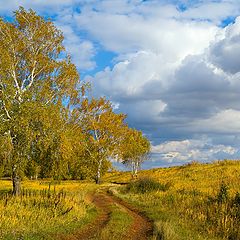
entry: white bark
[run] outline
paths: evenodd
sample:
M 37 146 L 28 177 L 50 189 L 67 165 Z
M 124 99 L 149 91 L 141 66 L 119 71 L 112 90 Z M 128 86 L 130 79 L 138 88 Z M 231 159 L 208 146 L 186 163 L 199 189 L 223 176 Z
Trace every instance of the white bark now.
M 101 177 L 101 173 L 102 163 L 103 159 L 100 159 L 99 162 L 97 172 L 97 176 L 96 183 L 99 184 L 100 182 Z

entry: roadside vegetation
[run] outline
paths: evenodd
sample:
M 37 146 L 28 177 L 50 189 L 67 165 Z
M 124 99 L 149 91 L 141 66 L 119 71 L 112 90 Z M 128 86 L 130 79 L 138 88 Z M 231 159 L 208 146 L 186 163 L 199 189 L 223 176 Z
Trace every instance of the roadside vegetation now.
M 130 183 L 125 186 L 118 187 L 115 194 L 138 208 L 150 218 L 154 220 L 155 226 L 155 235 L 156 239 L 172 240 L 177 239 L 187 239 L 191 240 L 198 239 L 232 239 L 236 240 L 240 239 L 240 231 L 239 227 L 240 219 L 240 161 L 218 161 L 211 164 L 202 164 L 193 162 L 184 166 L 161 169 L 156 169 L 141 171 L 140 175 L 138 180 L 132 182 L 130 173 L 121 173 L 109 174 L 104 180 L 111 182 Z
M 96 209 L 88 194 L 109 189 L 111 193 L 127 202 L 148 217 L 154 224 L 154 239 L 171 240 L 218 240 L 222 239 L 231 240 L 240 240 L 239 230 L 240 216 L 240 162 L 224 160 L 208 164 L 202 164 L 195 162 L 183 166 L 159 169 L 146 170 L 139 172 L 139 178 L 133 180 L 131 172 L 115 172 L 109 173 L 103 178 L 104 184 L 100 185 L 83 181 L 48 181 L 24 180 L 21 195 L 17 197 L 11 195 L 11 181 L 0 180 L 0 212 L 1 216 L 0 227 L 0 233 L 1 239 L 60 239 L 59 236 L 67 236 L 84 228 L 101 214 L 101 209 Z M 96 239 L 124 239 L 134 219 L 126 210 L 119 205 L 110 201 L 106 206 L 110 209 L 107 222 L 101 230 L 97 232 Z M 112 183 L 120 183 L 125 185 L 117 185 Z
M 99 239 L 107 240 L 126 239 L 128 230 L 133 220 L 131 216 L 123 209 L 116 205 L 112 205 L 111 207 L 111 211 L 110 220 L 101 233 L 96 238 L 96 240 Z

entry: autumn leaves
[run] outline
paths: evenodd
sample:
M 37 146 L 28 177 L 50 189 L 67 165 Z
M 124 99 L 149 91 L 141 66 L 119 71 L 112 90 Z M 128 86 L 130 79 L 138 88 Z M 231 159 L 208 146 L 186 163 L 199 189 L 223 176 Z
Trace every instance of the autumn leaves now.
M 97 99 L 88 97 L 86 93 L 88 84 L 80 82 L 77 69 L 64 49 L 62 33 L 49 20 L 45 20 L 34 12 L 20 8 L 14 15 L 14 21 L 8 22 L 0 19 L 0 143 L 0 164 L 3 170 L 3 176 L 13 176 L 13 186 L 20 188 L 20 184 L 15 182 L 23 176 L 31 177 L 50 177 L 66 179 L 93 178 L 99 183 L 102 174 L 110 168 L 112 158 L 134 166 L 134 175 L 150 149 L 150 144 L 141 132 L 129 128 L 125 121 L 126 115 L 114 113 L 110 102 L 104 98 Z M 15 193 L 19 193 L 20 189 L 14 189 Z

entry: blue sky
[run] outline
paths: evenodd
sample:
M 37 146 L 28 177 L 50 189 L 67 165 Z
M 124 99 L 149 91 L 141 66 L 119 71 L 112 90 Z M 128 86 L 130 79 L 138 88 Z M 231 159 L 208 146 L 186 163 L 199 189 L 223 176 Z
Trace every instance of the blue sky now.
M 92 93 L 96 96 L 106 96 L 113 102 L 117 112 L 123 112 L 128 114 L 128 122 L 130 126 L 143 131 L 150 140 L 152 145 L 151 159 L 143 165 L 146 168 L 184 164 L 190 161 L 197 160 L 204 162 L 225 158 L 236 159 L 240 157 L 240 19 L 240 5 L 238 0 L 208 0 L 204 1 L 150 0 L 34 0 L 9 0 L 0 5 L 0 14 L 8 19 L 20 5 L 26 8 L 31 8 L 44 17 L 50 17 L 63 32 L 65 37 L 64 43 L 74 62 L 77 66 L 83 80 L 92 82 Z

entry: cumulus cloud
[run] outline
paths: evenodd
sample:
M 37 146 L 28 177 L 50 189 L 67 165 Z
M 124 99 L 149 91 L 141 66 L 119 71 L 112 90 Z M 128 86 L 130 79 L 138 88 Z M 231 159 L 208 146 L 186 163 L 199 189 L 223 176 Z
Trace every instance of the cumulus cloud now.
M 231 157 L 239 151 L 232 146 L 220 145 L 213 145 L 209 139 L 204 139 L 196 140 L 194 139 L 178 141 L 169 141 L 158 145 L 152 146 L 152 153 L 159 158 L 168 162 L 171 163 L 175 161 L 180 161 L 182 164 L 191 161 L 200 159 L 203 161 L 209 161 L 218 159 L 218 156 L 223 155 L 228 158 L 233 158 Z
M 238 111 L 231 109 L 227 109 L 221 111 L 209 118 L 205 119 L 199 119 L 191 123 L 192 127 L 192 128 L 196 129 L 196 131 L 204 133 L 213 133 L 232 134 L 240 135 L 240 111 Z
M 97 73 L 95 77 L 89 77 L 88 79 L 94 83 L 94 90 L 101 93 L 105 94 L 112 97 L 113 99 L 117 99 L 121 98 L 126 99 L 143 98 L 142 94 L 144 90 L 145 85 L 152 81 L 153 83 L 156 79 L 161 84 L 165 85 L 167 84 L 164 80 L 171 75 L 171 69 L 174 69 L 175 63 L 168 63 L 164 62 L 163 58 L 153 52 L 141 51 L 138 52 L 133 54 L 129 54 L 126 59 L 119 62 L 111 69 L 107 68 L 103 71 Z
M 92 42 L 91 41 L 83 40 L 80 36 L 75 33 L 73 28 L 69 25 L 58 25 L 58 26 L 62 31 L 65 37 L 63 43 L 67 51 L 71 54 L 72 60 L 79 70 L 88 70 L 93 69 L 96 65 L 95 61 L 93 61 L 93 58 L 95 54 L 95 48 Z
M 234 74 L 240 71 L 240 62 L 239 58 L 240 50 L 240 17 L 238 17 L 235 22 L 236 23 L 227 27 L 224 33 L 223 39 L 212 44 L 211 48 L 210 49 L 210 59 L 216 66 L 229 73 Z
M 160 7 L 168 11 L 163 16 L 159 15 L 155 4 L 155 10 L 151 15 L 149 10 L 153 5 L 139 5 L 137 10 L 124 9 L 128 14 L 97 12 L 90 10 L 75 18 L 81 22 L 80 27 L 88 30 L 94 38 L 102 43 L 103 47 L 119 54 L 114 66 L 99 72 L 94 77 L 89 77 L 95 86 L 95 94 L 105 94 L 119 104 L 119 110 L 127 113 L 130 125 L 133 125 L 147 133 L 155 147 L 161 142 L 166 141 L 161 147 L 170 147 L 170 143 L 176 147 L 184 146 L 183 150 L 170 150 L 162 154 L 153 152 L 153 156 L 173 162 L 182 161 L 188 161 L 192 159 L 208 160 L 221 157 L 237 157 L 236 145 L 240 143 L 238 139 L 240 126 L 239 125 L 240 96 L 238 90 L 240 86 L 239 62 L 238 57 L 240 49 L 239 41 L 240 27 L 240 21 L 237 17 L 236 22 L 224 28 L 218 25 L 224 18 L 238 13 L 234 2 L 209 2 L 205 4 L 199 4 L 182 11 L 178 11 L 169 4 Z M 199 140 L 181 140 L 197 138 L 201 139 L 203 135 L 211 139 L 211 145 Z M 202 9 L 218 9 L 212 18 L 207 10 L 200 14 Z M 100 31 L 103 25 L 107 26 L 106 34 Z
M 142 10 L 139 12 L 125 12 L 121 14 L 117 14 L 113 12 L 106 12 L 96 11 L 95 8 L 90 10 L 89 9 L 75 15 L 75 19 L 78 23 L 78 27 L 81 29 L 85 29 L 96 39 L 101 42 L 105 49 L 120 53 L 126 53 L 144 50 L 149 51 L 162 55 L 170 60 L 175 61 L 176 58 L 182 58 L 188 54 L 201 52 L 204 47 L 206 47 L 209 41 L 215 34 L 216 28 L 210 23 L 206 22 L 196 23 L 192 21 L 186 22 L 179 21 L 172 18 L 163 18 L 161 14 L 157 15 L 149 16 Z M 160 9 L 166 7 L 162 6 L 159 6 Z
M 115 105 L 115 110 L 127 113 L 129 125 L 142 130 L 151 140 L 153 147 L 152 159 L 158 159 L 153 163 L 155 167 L 159 164 L 164 165 L 164 161 L 170 164 L 178 164 L 192 160 L 210 160 L 218 158 L 228 158 L 239 157 L 240 135 L 240 57 L 240 18 L 236 18 L 240 13 L 239 0 L 208 0 L 204 1 L 172 0 L 157 1 L 127 0 L 73 0 L 49 1 L 41 0 L 31 1 L 23 0 L 19 1 L 11 0 L 0 6 L 0 13 L 5 15 L 18 8 L 18 4 L 33 9 L 46 16 L 51 16 L 55 22 L 62 30 L 65 36 L 65 44 L 79 70 L 85 72 L 96 69 L 96 54 L 102 51 L 110 51 L 115 57 L 109 66 L 92 73 L 84 78 L 92 83 L 94 95 L 99 96 L 106 95 Z M 230 19 L 236 19 L 233 23 L 225 27 L 229 23 Z
M 214 22 L 218 24 L 224 19 L 230 16 L 234 16 L 238 15 L 239 11 L 239 5 L 237 1 L 205 1 L 205 4 L 201 4 L 203 3 L 199 1 L 196 2 L 199 2 L 195 4 L 190 8 L 188 10 L 181 13 L 181 17 L 189 19 L 200 20 L 209 20 Z

